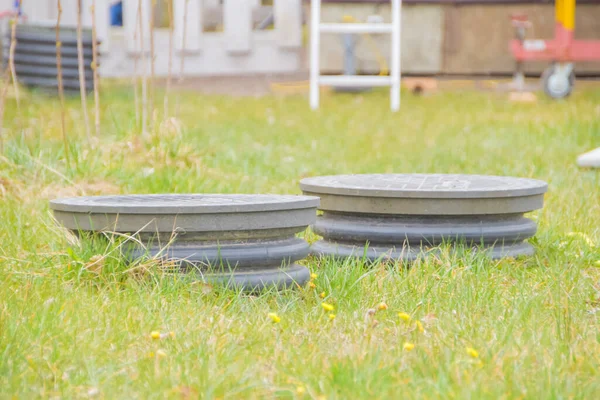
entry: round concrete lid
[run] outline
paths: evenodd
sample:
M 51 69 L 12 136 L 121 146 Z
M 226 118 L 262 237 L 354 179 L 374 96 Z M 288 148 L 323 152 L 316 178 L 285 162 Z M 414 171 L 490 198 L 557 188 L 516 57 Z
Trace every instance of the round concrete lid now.
M 365 174 L 361 175 L 343 175 L 314 177 L 301 180 L 300 185 L 303 192 L 311 194 L 327 194 L 349 196 L 396 198 L 455 199 L 468 198 L 472 199 L 484 198 L 518 197 L 544 194 L 547 190 L 547 183 L 539 180 L 509 177 L 477 175 L 449 174 Z
M 204 214 L 235 213 L 292 210 L 314 208 L 319 205 L 319 198 L 310 196 L 276 195 L 248 194 L 145 194 L 143 195 L 122 195 L 82 197 L 58 199 L 50 201 L 50 208 L 57 211 L 82 213 L 123 214 L 153 214 L 162 215 L 185 214 Z

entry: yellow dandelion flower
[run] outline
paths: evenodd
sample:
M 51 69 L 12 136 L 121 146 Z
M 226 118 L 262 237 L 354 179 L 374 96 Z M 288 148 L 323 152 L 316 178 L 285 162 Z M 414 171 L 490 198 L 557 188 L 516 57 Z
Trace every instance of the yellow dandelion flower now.
M 408 314 L 403 312 L 399 312 L 401 313 L 398 313 L 398 317 L 403 321 L 406 322 L 410 322 L 411 318 L 412 317 Z
M 321 303 L 322 308 L 326 311 L 330 312 L 334 310 L 335 309 L 334 306 L 328 303 L 322 302 L 324 303 Z
M 171 331 L 170 333 L 169 331 L 169 335 L 171 338 L 175 338 L 175 332 Z
M 296 388 L 296 392 L 300 395 L 301 395 L 305 393 L 305 388 L 303 386 L 299 386 Z
M 326 293 L 324 292 L 323 292 L 319 294 L 320 298 L 324 299 L 326 297 Z M 600 261 L 599 262 L 600 264 Z
M 149 358 L 153 358 L 155 357 L 155 353 L 153 352 L 149 352 L 148 355 Z
M 311 281 L 310 283 L 309 281 L 309 287 L 312 289 L 316 288 L 316 284 Z
M 410 351 L 414 349 L 415 345 L 415 344 L 409 342 L 405 342 L 403 346 L 403 349 L 406 351 Z
M 274 323 L 279 323 L 281 320 L 279 316 L 275 313 L 269 313 L 268 316 L 272 321 Z
M 316 279 L 318 278 L 318 274 L 314 273 L 311 273 L 310 276 L 311 279 Z
M 336 315 L 332 313 L 330 315 L 329 313 L 329 318 L 330 320 L 334 320 L 336 317 Z
M 152 331 L 151 334 L 151 338 L 154 339 L 160 339 L 161 337 L 161 335 L 159 331 Z
M 387 310 L 388 308 L 387 304 L 385 302 L 381 302 L 378 306 L 378 310 Z
M 157 357 L 162 358 L 166 357 L 167 355 L 167 354 L 164 350 L 160 349 L 156 352 Z
M 467 354 L 473 358 L 479 358 L 479 354 L 478 351 L 473 348 L 469 347 L 467 347 L 466 350 Z
M 31 368 L 35 367 L 35 363 L 32 357 L 33 356 L 28 355 L 27 354 L 26 359 Z
M 424 332 L 425 330 L 423 324 L 421 323 L 422 322 L 417 320 L 415 323 L 416 326 L 419 331 L 420 332 Z

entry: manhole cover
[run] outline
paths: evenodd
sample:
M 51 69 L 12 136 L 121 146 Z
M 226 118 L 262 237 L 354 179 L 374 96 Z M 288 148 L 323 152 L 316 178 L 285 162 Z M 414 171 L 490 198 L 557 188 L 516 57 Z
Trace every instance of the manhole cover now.
M 212 194 L 150 194 L 148 195 L 121 195 L 82 197 L 60 199 L 51 201 L 51 208 L 55 210 L 76 212 L 97 213 L 160 214 L 182 214 L 268 211 L 298 209 L 315 207 L 319 199 L 302 196 L 271 195 L 249 194 L 234 194 L 230 195 Z
M 544 181 L 530 179 L 494 176 L 452 174 L 365 174 L 363 175 L 349 175 L 327 176 L 303 179 L 300 184 L 303 191 L 318 193 L 360 196 L 416 198 L 482 198 L 526 196 L 546 193 L 547 185 Z

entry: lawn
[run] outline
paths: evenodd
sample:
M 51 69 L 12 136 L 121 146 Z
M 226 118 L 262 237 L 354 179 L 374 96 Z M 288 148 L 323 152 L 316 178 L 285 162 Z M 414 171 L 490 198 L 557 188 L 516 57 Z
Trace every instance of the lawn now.
M 320 111 L 311 112 L 304 96 L 237 98 L 182 92 L 171 94 L 169 119 L 163 117 L 161 93 L 157 92 L 151 132 L 142 135 L 136 119 L 133 90 L 110 85 L 103 93 L 101 135 L 90 145 L 86 142 L 78 100 L 67 101 L 66 122 L 70 156 L 67 164 L 61 133 L 59 102 L 42 94 L 22 93 L 18 109 L 14 97 L 8 100 L 5 114 L 4 153 L 0 161 L 0 398 L 287 398 L 291 399 L 410 398 L 600 398 L 600 172 L 576 168 L 575 156 L 600 145 L 600 88 L 579 88 L 568 101 L 549 101 L 541 95 L 536 103 L 510 103 L 506 95 L 465 90 L 443 91 L 427 96 L 404 95 L 401 113 L 390 114 L 385 90 L 361 95 L 324 95 Z M 544 209 L 531 215 L 540 223 L 533 257 L 515 260 L 490 261 L 480 256 L 459 257 L 448 250 L 412 265 L 365 265 L 359 260 L 345 263 L 311 257 L 304 262 L 316 276 L 313 287 L 251 296 L 167 275 L 152 267 L 140 275 L 121 262 L 112 245 L 72 241 L 52 220 L 47 200 L 61 196 L 125 193 L 297 193 L 300 178 L 330 173 L 419 172 L 497 174 L 545 179 L 550 185 Z M 88 269 L 90 258 L 107 255 L 103 268 Z M 322 301 L 334 306 L 332 313 L 323 310 Z M 280 321 L 276 324 L 268 314 L 275 313 Z

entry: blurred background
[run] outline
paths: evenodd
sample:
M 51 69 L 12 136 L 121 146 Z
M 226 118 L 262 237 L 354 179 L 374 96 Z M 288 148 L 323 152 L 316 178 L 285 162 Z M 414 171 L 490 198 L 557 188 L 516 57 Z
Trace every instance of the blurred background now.
M 167 53 L 167 33 L 170 19 L 174 21 L 176 58 L 185 50 L 185 72 L 187 76 L 236 75 L 262 73 L 302 73 L 308 70 L 308 25 L 310 21 L 310 5 L 308 1 L 296 0 L 275 1 L 270 0 L 96 0 L 98 31 L 102 43 L 101 76 L 126 76 L 132 73 L 127 58 L 131 59 L 136 50 L 134 42 L 139 42 L 137 15 L 139 9 L 147 42 L 150 28 L 154 31 L 157 55 L 157 74 L 161 76 L 160 58 Z M 515 60 L 508 43 L 517 36 L 510 16 L 526 15 L 529 22 L 526 38 L 553 39 L 556 15 L 554 2 L 542 0 L 404 0 L 402 10 L 402 73 L 413 75 L 463 76 L 509 76 L 515 72 Z M 322 22 L 342 22 L 350 20 L 357 22 L 390 22 L 390 0 L 322 0 L 321 18 Z M 362 74 L 377 74 L 389 64 L 390 37 L 386 34 L 356 35 L 353 55 L 356 72 Z M 600 0 L 583 0 L 578 2 L 575 14 L 575 39 L 600 39 Z M 344 73 L 345 44 L 338 34 L 323 34 L 321 41 L 321 71 L 326 74 Z M 51 0 L 23 1 L 22 12 L 30 23 L 56 23 L 56 0 Z M 77 0 L 62 0 L 64 27 L 76 24 Z M 577 76 L 600 76 L 600 62 L 577 62 L 575 69 Z M 524 70 L 527 75 L 539 76 L 549 63 L 542 61 L 526 62 Z M 86 27 L 91 25 L 90 0 L 84 0 L 83 22 Z M 0 0 L 0 10 L 9 10 L 15 6 L 15 0 Z

